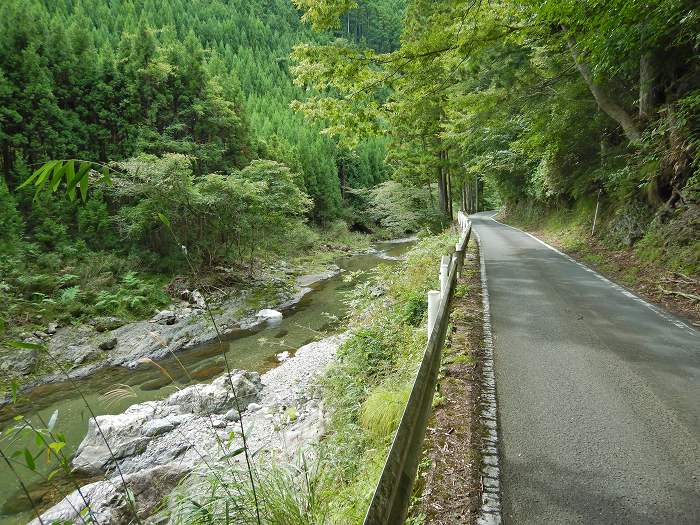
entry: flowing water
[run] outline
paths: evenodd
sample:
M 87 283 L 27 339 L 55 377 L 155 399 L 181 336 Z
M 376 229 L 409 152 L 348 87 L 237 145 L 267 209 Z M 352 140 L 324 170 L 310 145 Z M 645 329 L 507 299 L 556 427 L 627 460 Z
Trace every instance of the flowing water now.
M 224 368 L 222 353 L 226 352 L 230 367 L 263 372 L 277 365 L 276 355 L 284 351 L 292 352 L 303 345 L 323 337 L 337 326 L 335 320 L 345 313 L 341 294 L 357 285 L 364 277 L 347 282 L 344 276 L 351 272 L 370 269 L 382 264 L 393 264 L 412 244 L 411 240 L 375 244 L 378 253 L 357 255 L 339 259 L 337 263 L 345 272 L 327 280 L 311 285 L 313 291 L 304 296 L 298 304 L 284 312 L 284 318 L 275 324 L 267 323 L 249 330 L 238 330 L 226 335 L 222 344 L 207 343 L 179 353 L 178 358 L 159 361 L 158 366 L 145 366 L 132 370 L 119 367 L 103 369 L 77 382 L 80 389 L 96 414 L 121 413 L 132 404 L 168 397 L 176 388 L 168 376 L 173 377 L 179 387 L 192 382 L 205 382 L 223 372 Z M 67 383 L 56 383 L 38 387 L 29 394 L 30 403 L 21 406 L 0 408 L 0 428 L 12 425 L 12 417 L 20 413 L 39 424 L 39 415 L 46 421 L 57 411 L 58 419 L 54 430 L 65 434 L 67 442 L 64 452 L 70 457 L 85 435 L 89 414 L 79 394 Z M 21 455 L 15 465 L 28 488 L 33 501 L 41 508 L 48 507 L 74 488 L 74 483 L 57 475 L 49 484 L 44 477 L 56 466 L 49 467 L 41 457 L 35 461 L 41 476 L 23 468 Z M 25 523 L 34 516 L 17 480 L 5 463 L 0 466 L 0 525 L 11 525 Z M 8 455 L 26 446 L 29 437 L 25 436 L 21 443 L 9 443 L 6 438 L 0 441 L 1 449 Z M 120 394 L 107 400 L 103 394 L 119 388 Z M 30 449 L 37 450 L 31 438 Z M 79 479 L 80 484 L 87 483 L 89 479 Z

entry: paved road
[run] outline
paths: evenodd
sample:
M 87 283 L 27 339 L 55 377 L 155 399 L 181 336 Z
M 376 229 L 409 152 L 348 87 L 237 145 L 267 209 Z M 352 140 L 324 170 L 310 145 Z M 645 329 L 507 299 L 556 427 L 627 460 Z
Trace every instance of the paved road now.
M 501 445 L 503 515 L 505 524 L 700 524 L 700 334 L 667 314 L 657 310 L 528 235 L 489 219 L 493 212 L 473 215 L 472 222 L 482 242 L 491 306 Z

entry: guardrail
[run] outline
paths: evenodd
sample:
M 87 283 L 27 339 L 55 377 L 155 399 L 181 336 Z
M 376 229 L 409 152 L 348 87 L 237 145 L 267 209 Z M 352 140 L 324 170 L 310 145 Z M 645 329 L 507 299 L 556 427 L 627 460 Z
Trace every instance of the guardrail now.
M 466 249 L 471 233 L 471 224 L 466 215 L 459 211 L 458 223 L 461 234 L 453 255 L 442 257 L 440 272 L 441 290 L 428 292 L 428 332 L 429 336 L 425 352 L 406 406 L 390 449 L 373 497 L 364 520 L 364 525 L 396 525 L 404 523 L 409 505 L 416 473 L 421 454 L 428 418 L 430 414 L 441 361 L 441 355 L 449 322 L 449 312 L 458 274 L 462 269 Z

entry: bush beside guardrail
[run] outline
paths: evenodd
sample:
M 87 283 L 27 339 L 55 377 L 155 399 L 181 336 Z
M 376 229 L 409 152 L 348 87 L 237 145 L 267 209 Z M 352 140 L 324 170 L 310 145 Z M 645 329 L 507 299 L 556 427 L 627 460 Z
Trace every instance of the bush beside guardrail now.
M 364 525 L 398 525 L 405 521 L 424 440 L 427 423 L 431 410 L 449 319 L 449 314 L 458 274 L 462 269 L 466 249 L 471 233 L 471 223 L 463 212 L 458 213 L 458 223 L 461 234 L 453 255 L 441 260 L 441 290 L 428 292 L 428 343 L 410 395 L 390 449 L 373 497 L 364 520 Z

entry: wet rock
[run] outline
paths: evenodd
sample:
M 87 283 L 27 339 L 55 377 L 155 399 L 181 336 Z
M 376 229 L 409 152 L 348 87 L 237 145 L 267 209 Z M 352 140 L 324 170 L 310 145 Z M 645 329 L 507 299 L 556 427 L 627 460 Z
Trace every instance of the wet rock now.
M 193 379 L 204 380 L 209 379 L 214 376 L 219 374 L 225 370 L 225 363 L 214 363 L 202 367 L 197 369 L 190 374 Z
M 50 335 L 54 335 L 56 332 L 58 328 L 58 324 L 56 322 L 52 322 L 48 324 L 46 332 Z
M 104 351 L 106 351 L 114 349 L 117 345 L 117 338 L 111 338 L 101 342 L 99 345 L 99 348 Z
M 94 318 L 91 322 L 92 326 L 99 332 L 111 331 L 118 328 L 122 326 L 126 323 L 123 319 L 117 317 L 111 316 L 101 316 Z
M 16 375 L 26 375 L 32 372 L 36 367 L 39 357 L 39 352 L 34 349 L 11 349 L 0 352 L 0 371 Z
M 172 311 L 168 310 L 162 310 L 155 315 L 151 320 L 151 322 L 166 325 L 172 325 L 177 322 L 177 318 L 176 314 Z
M 280 311 L 272 309 L 261 309 L 255 316 L 260 319 L 271 320 L 280 320 L 283 318 L 283 314 Z
M 149 391 L 158 390 L 172 383 L 171 379 L 165 376 L 161 376 L 161 377 L 145 382 L 139 387 L 143 391 Z

